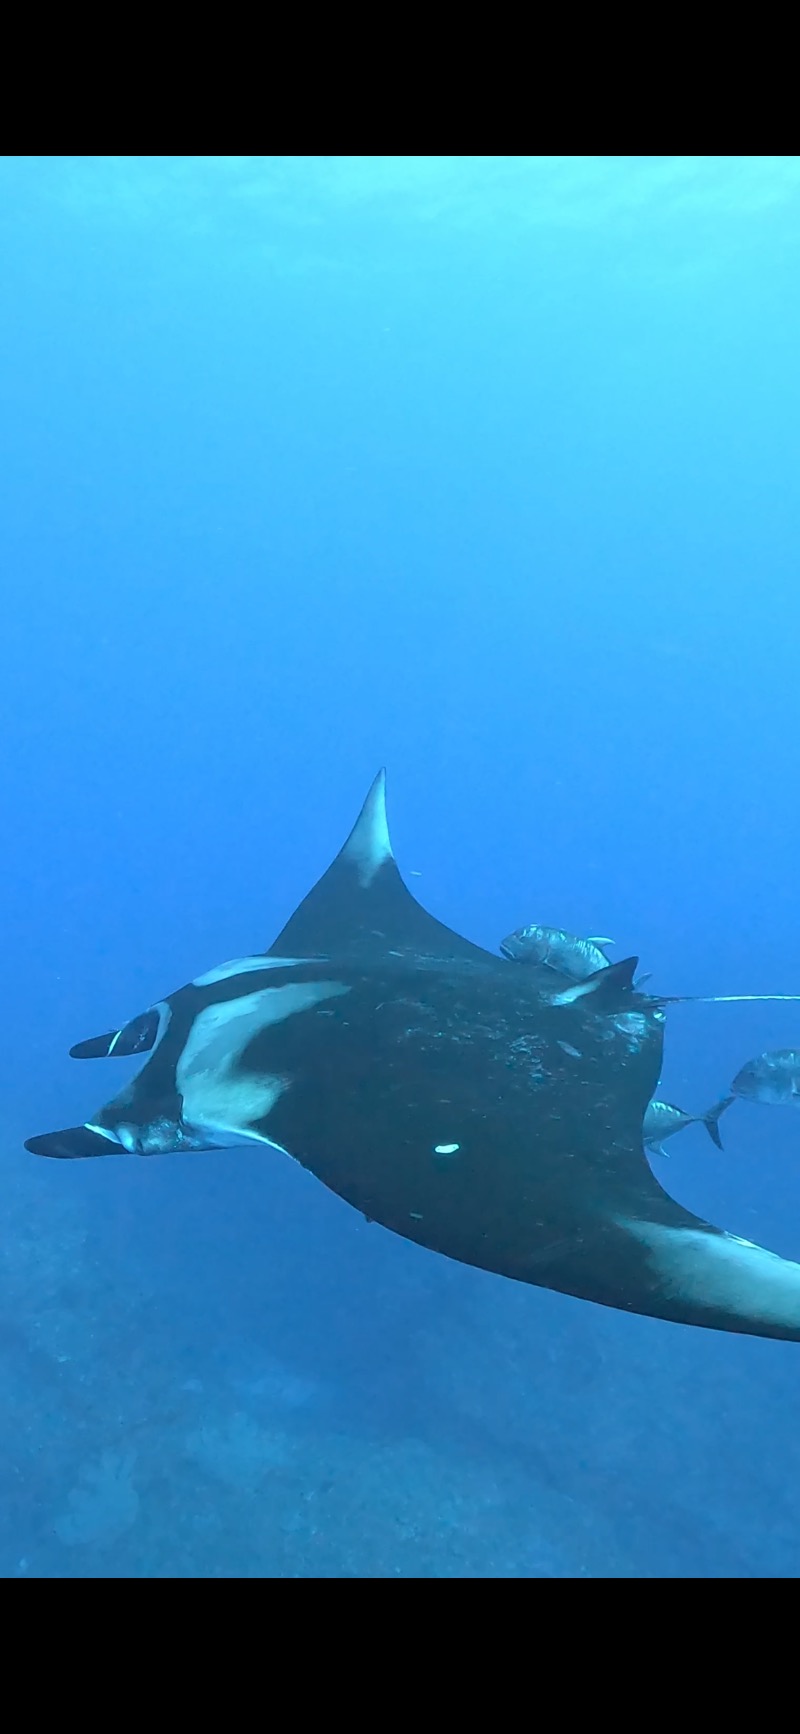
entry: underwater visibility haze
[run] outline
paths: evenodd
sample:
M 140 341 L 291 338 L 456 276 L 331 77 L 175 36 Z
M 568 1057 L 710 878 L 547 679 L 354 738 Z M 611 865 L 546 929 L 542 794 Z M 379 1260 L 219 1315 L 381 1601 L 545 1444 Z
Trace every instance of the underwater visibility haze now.
M 5 1576 L 797 1576 L 800 1561 L 795 1345 L 800 1329 L 800 1223 L 796 782 L 797 450 L 800 160 L 792 158 L 96 158 L 7 158 L 0 168 L 5 235 L 2 306 L 6 1035 L 0 1570 Z M 391 843 L 381 774 L 341 848 L 378 763 L 390 767 Z

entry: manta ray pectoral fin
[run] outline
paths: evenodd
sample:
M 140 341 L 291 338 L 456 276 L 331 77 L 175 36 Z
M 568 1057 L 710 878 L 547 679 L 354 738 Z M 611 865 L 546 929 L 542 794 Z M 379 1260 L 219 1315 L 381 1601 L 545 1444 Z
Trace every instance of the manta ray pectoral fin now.
M 678 1321 L 736 1332 L 800 1341 L 800 1264 L 781 1258 L 756 1244 L 699 1222 L 693 1227 L 675 1227 L 654 1221 L 619 1222 L 645 1249 L 650 1273 L 662 1301 L 647 1310 Z
M 25 1140 L 25 1149 L 36 1155 L 61 1159 L 82 1159 L 96 1156 L 127 1155 L 126 1148 L 111 1135 L 91 1125 L 79 1126 Z
M 162 1020 L 158 1009 L 153 1008 L 132 1020 L 120 1029 L 75 1044 L 69 1051 L 70 1057 L 81 1060 L 109 1057 L 128 1057 L 148 1052 L 155 1046 Z
M 389 955 L 434 957 L 438 959 L 486 959 L 492 955 L 447 928 L 424 910 L 404 884 L 393 854 L 386 815 L 385 772 L 381 770 L 373 783 L 351 833 L 334 861 L 296 910 L 266 955 L 284 952 L 295 959 L 358 953 L 371 959 Z

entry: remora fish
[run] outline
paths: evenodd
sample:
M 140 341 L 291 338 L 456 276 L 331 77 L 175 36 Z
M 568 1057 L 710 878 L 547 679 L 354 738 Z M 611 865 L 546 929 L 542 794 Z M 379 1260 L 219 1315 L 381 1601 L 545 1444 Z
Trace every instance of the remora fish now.
M 648 1105 L 644 1116 L 643 1135 L 645 1145 L 659 1155 L 667 1156 L 662 1147 L 662 1141 L 694 1123 L 704 1125 L 712 1141 L 718 1149 L 723 1150 L 718 1124 L 721 1115 L 733 1102 L 735 1096 L 729 1095 L 717 1103 L 704 1114 L 690 1115 L 675 1105 L 654 1098 Z
M 800 1267 L 698 1219 L 664 1192 L 650 1170 L 641 1141 L 644 1115 L 661 1073 L 664 1015 L 655 1003 L 604 971 L 605 989 L 557 1006 L 549 998 L 554 971 L 515 967 L 461 938 L 426 913 L 404 885 L 391 852 L 381 772 L 344 847 L 267 952 L 219 965 L 152 1005 L 122 1028 L 77 1044 L 75 1057 L 147 1054 L 140 1073 L 82 1125 L 27 1140 L 34 1154 L 63 1158 L 217 1149 L 245 1140 L 261 1144 L 269 1161 L 287 1151 L 353 1207 L 410 1240 L 462 1262 L 619 1309 L 700 1326 L 800 1341 Z
M 514 931 L 501 941 L 499 949 L 504 956 L 514 961 L 538 963 L 549 967 L 577 981 L 584 980 L 609 964 L 604 948 L 615 943 L 609 938 L 583 938 L 563 930 L 532 923 Z
M 800 1105 L 800 1050 L 769 1050 L 750 1060 L 742 1067 L 733 1081 L 731 1088 L 735 1096 L 758 1102 L 776 1105 Z

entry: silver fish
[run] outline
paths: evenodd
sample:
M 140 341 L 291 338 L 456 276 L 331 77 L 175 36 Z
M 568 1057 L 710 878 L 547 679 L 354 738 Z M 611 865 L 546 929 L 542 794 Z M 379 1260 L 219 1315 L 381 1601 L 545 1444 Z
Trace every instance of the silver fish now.
M 530 924 L 511 933 L 500 944 L 501 954 L 514 961 L 528 962 L 546 966 L 575 981 L 584 980 L 610 964 L 603 948 L 615 944 L 612 939 L 599 937 L 582 938 L 566 931 L 537 924 Z
M 643 1139 L 646 1146 L 657 1154 L 663 1156 L 667 1154 L 662 1147 L 662 1141 L 691 1124 L 697 1123 L 705 1126 L 709 1136 L 718 1149 L 723 1149 L 718 1127 L 719 1118 L 735 1099 L 732 1095 L 728 1095 L 703 1114 L 692 1116 L 677 1106 L 655 1098 L 650 1101 L 645 1112 L 643 1127 Z
M 735 1096 L 758 1102 L 776 1105 L 800 1105 L 800 1050 L 785 1049 L 781 1050 L 769 1050 L 750 1060 L 742 1067 L 734 1079 L 731 1088 Z

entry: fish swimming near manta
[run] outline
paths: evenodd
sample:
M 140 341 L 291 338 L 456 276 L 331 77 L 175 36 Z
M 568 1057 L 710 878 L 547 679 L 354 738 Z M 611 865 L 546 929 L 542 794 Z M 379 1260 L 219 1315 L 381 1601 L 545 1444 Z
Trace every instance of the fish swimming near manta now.
M 566 930 L 531 923 L 507 935 L 500 943 L 499 950 L 506 959 L 527 965 L 538 964 L 577 984 L 576 996 L 596 990 L 600 972 L 612 966 L 603 949 L 614 944 L 611 938 L 585 938 L 572 934 Z M 633 987 L 639 988 L 652 977 L 648 973 L 633 981 Z
M 800 1106 L 800 1049 L 768 1050 L 747 1062 L 736 1075 L 731 1086 L 733 1093 L 737 1096 L 751 1101 L 776 1105 Z
M 53 1158 L 167 1154 L 261 1144 L 267 1161 L 288 1153 L 364 1215 L 423 1247 L 485 1270 L 629 1312 L 725 1330 L 800 1341 L 800 1267 L 699 1219 L 661 1189 L 643 1153 L 643 1121 L 662 1070 L 663 1005 L 633 988 L 636 959 L 625 959 L 581 983 L 534 964 L 521 968 L 457 935 L 421 908 L 401 879 L 390 844 L 381 772 L 343 849 L 267 950 L 213 967 L 114 1031 L 80 1042 L 70 1052 L 79 1060 L 144 1055 L 140 1072 L 80 1126 L 28 1139 L 28 1151 Z
M 663 1141 L 692 1124 L 702 1124 L 714 1144 L 719 1150 L 723 1149 L 718 1123 L 721 1116 L 733 1103 L 735 1096 L 729 1095 L 716 1103 L 704 1113 L 692 1115 L 675 1105 L 655 1098 L 649 1103 L 645 1113 L 643 1125 L 643 1137 L 646 1147 L 662 1157 L 668 1155 L 663 1149 Z
M 610 964 L 605 949 L 614 943 L 610 938 L 584 938 L 561 929 L 531 923 L 506 936 L 500 943 L 501 953 L 510 960 L 543 964 L 575 980 L 584 980 Z

